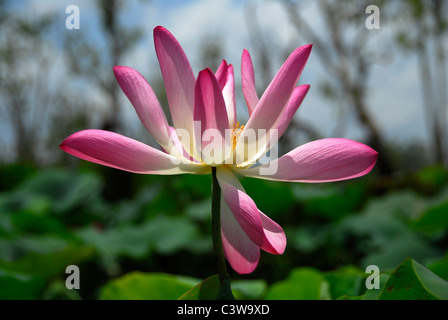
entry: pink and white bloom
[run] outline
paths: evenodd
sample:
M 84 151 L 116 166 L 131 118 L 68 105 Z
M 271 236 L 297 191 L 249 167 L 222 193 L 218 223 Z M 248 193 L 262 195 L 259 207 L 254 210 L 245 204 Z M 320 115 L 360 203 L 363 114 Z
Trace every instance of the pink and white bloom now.
M 285 131 L 309 89 L 308 85 L 296 86 L 311 51 L 312 45 L 302 46 L 293 51 L 260 98 L 256 94 L 254 71 L 250 55 L 247 51 L 243 51 L 241 68 L 242 86 L 250 117 L 246 125 L 240 127 L 236 116 L 234 72 L 233 67 L 224 60 L 215 73 L 208 69 L 202 70 L 196 78 L 185 54 L 175 37 L 163 27 L 155 27 L 154 32 L 155 47 L 165 85 L 172 121 L 172 127 L 168 122 L 160 104 L 151 87 L 137 71 L 128 67 L 116 66 L 114 72 L 119 85 L 134 107 L 142 123 L 161 147 L 162 151 L 116 133 L 100 130 L 83 130 L 70 136 L 59 146 L 65 151 L 84 160 L 135 173 L 168 175 L 177 174 L 210 174 L 212 166 L 216 167 L 216 174 L 221 190 L 221 233 L 225 257 L 234 270 L 241 274 L 251 273 L 257 267 L 261 249 L 272 254 L 282 254 L 286 246 L 286 237 L 282 228 L 257 208 L 256 204 L 245 192 L 236 175 L 272 180 L 315 183 L 344 180 L 359 177 L 371 171 L 377 159 L 377 152 L 365 145 L 348 139 L 324 139 L 310 142 L 295 149 L 270 163 L 260 165 L 256 162 L 270 149 Z M 203 138 L 208 130 L 218 131 L 229 151 L 218 160 L 208 161 L 201 152 L 217 141 Z M 274 163 L 277 168 L 274 173 L 267 175 L 261 171 Z M 267 132 L 257 136 L 255 141 L 244 138 L 250 136 L 251 132 Z M 231 132 L 230 143 L 224 138 Z M 255 143 L 257 147 L 251 148 L 250 143 Z M 199 129 L 194 123 L 200 123 Z

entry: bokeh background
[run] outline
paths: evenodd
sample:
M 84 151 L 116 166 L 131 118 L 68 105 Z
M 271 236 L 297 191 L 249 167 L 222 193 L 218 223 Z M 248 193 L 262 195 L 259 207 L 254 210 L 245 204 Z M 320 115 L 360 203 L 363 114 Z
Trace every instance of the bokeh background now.
M 330 137 L 344 137 L 368 144 L 379 152 L 378 164 L 369 175 L 351 181 L 323 184 L 280 183 L 241 178 L 242 184 L 261 210 L 283 226 L 289 240 L 286 251 L 281 257 L 263 253 L 258 267 L 253 274 L 242 276 L 230 271 L 241 298 L 275 298 L 272 288 L 284 283 L 288 277 L 315 279 L 318 287 L 330 284 L 326 297 L 357 296 L 364 292 L 365 267 L 376 264 L 383 272 L 393 270 L 408 256 L 444 279 L 448 279 L 448 181 L 447 108 L 448 2 L 441 0 L 354 1 L 350 0 L 258 0 L 195 0 L 191 1 L 135 0 L 128 1 L 112 0 L 0 0 L 0 298 L 50 299 L 147 298 L 175 298 L 195 283 L 216 273 L 210 232 L 211 176 L 149 176 L 127 173 L 82 161 L 63 152 L 58 146 L 70 133 L 89 128 L 110 130 L 156 146 L 117 84 L 111 68 L 116 65 L 130 66 L 143 74 L 151 85 L 169 117 L 164 87 L 153 44 L 152 29 L 160 24 L 171 31 L 183 46 L 196 74 L 205 67 L 216 69 L 223 58 L 235 66 L 237 110 L 240 123 L 245 123 L 249 115 L 241 91 L 240 62 L 243 49 L 248 49 L 254 60 L 257 90 L 261 94 L 289 54 L 298 46 L 313 43 L 313 51 L 300 80 L 312 87 L 279 145 L 281 154 L 311 140 Z M 67 291 L 65 268 L 73 264 L 79 266 L 81 273 L 81 289 Z M 76 4 L 80 13 L 80 29 L 66 29 L 66 8 Z M 380 10 L 380 29 L 367 29 L 367 5 L 377 5 Z M 163 296 L 151 296 L 151 292 L 160 292 L 156 284 L 174 278 L 183 283 Z M 304 288 L 305 298 L 322 298 L 320 288 L 316 296 L 309 295 L 316 286 L 311 280 Z M 146 276 L 154 287 L 138 288 L 132 286 Z

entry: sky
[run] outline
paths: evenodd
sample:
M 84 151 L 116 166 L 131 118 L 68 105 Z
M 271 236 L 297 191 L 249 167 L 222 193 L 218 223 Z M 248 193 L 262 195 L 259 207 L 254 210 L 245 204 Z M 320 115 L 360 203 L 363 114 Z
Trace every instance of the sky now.
M 125 25 L 142 27 L 146 35 L 131 52 L 127 54 L 123 64 L 138 70 L 151 82 L 151 78 L 160 76 L 153 44 L 152 29 L 159 25 L 166 27 L 180 41 L 197 75 L 201 66 L 200 58 L 201 43 L 209 37 L 216 37 L 222 41 L 224 58 L 234 65 L 237 85 L 240 85 L 240 62 L 243 49 L 253 50 L 253 42 L 247 29 L 244 13 L 244 1 L 230 0 L 194 0 L 190 1 L 174 0 L 136 0 L 127 2 L 121 19 Z M 369 110 L 383 133 L 388 138 L 400 142 L 415 140 L 424 141 L 428 136 L 425 122 L 416 59 L 411 56 L 397 56 L 386 64 L 376 64 L 372 67 L 369 82 Z M 323 98 L 318 88 L 319 83 L 327 76 L 316 54 L 312 52 L 300 81 L 311 85 L 311 89 L 296 115 L 312 124 L 327 137 L 334 136 L 338 117 L 334 103 Z M 297 36 L 295 29 L 291 26 L 284 9 L 276 0 L 257 1 L 257 14 L 265 36 L 275 44 L 270 48 L 273 65 L 277 71 L 283 62 L 279 57 L 282 51 L 277 48 L 294 45 L 298 47 L 307 43 Z M 90 0 L 20 0 L 14 3 L 18 9 L 33 14 L 42 14 L 48 12 L 57 12 L 63 22 L 66 16 L 65 9 L 68 5 L 77 5 L 80 10 L 80 28 L 92 33 L 92 37 L 98 37 L 95 7 Z M 342 133 L 345 138 L 363 140 L 363 132 L 354 119 L 354 115 L 347 114 Z M 321 20 L 315 6 L 311 5 L 303 15 L 317 33 L 324 32 Z M 387 43 L 380 42 L 391 31 L 385 19 L 380 30 L 369 30 L 370 34 L 375 37 L 378 50 L 387 50 Z M 244 101 L 240 98 L 238 109 L 242 118 L 247 117 Z M 255 58 L 255 76 L 257 79 L 257 62 Z M 360 16 L 367 18 L 366 12 L 360 12 Z M 241 89 L 237 87 L 237 94 L 241 97 Z M 79 32 L 79 30 L 68 30 L 65 32 Z M 364 22 L 358 28 L 365 28 Z M 129 111 L 133 111 L 129 103 Z

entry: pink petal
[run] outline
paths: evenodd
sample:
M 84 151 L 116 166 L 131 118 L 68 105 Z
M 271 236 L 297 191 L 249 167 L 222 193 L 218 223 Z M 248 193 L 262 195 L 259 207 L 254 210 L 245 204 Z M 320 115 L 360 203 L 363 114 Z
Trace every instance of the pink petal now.
M 223 96 L 227 110 L 227 114 L 229 122 L 229 128 L 233 128 L 236 122 L 236 110 L 235 95 L 235 91 L 234 70 L 232 64 L 228 65 L 226 61 L 223 60 L 215 74 L 217 80 L 222 91 Z
M 264 93 L 259 102 L 256 109 L 248 121 L 246 128 L 261 129 L 270 129 L 280 116 L 287 103 L 288 102 L 311 52 L 312 45 L 307 45 L 298 48 L 292 52 L 270 84 Z
M 304 182 L 312 183 L 337 181 L 350 179 L 362 176 L 370 172 L 374 166 L 378 157 L 378 153 L 370 147 L 358 142 L 346 139 L 338 138 L 331 138 L 313 141 L 303 145 L 295 149 L 276 160 L 264 165 L 247 169 L 237 169 L 238 174 L 270 180 Z M 262 174 L 261 169 L 266 170 L 266 168 L 271 168 L 275 171 L 268 170 L 269 174 Z
M 229 129 L 229 124 L 225 102 L 216 77 L 210 69 L 205 69 L 199 73 L 195 88 L 195 98 L 194 121 L 201 124 L 200 134 L 201 141 L 203 151 L 210 143 L 214 143 L 223 153 L 224 159 L 217 155 L 215 160 L 221 163 L 225 160 L 224 149 L 226 141 L 226 130 Z M 211 139 L 208 142 L 204 135 L 206 130 L 215 130 L 220 136 L 215 139 Z M 226 149 L 230 152 L 230 148 Z M 209 159 L 205 159 L 206 163 Z
M 198 161 L 191 156 L 185 149 L 180 141 L 175 128 L 170 126 L 169 128 L 170 130 L 171 137 L 170 137 L 175 149 L 176 149 L 176 153 L 175 153 L 178 157 L 181 156 L 185 159 L 186 159 L 192 162 L 199 163 L 201 162 L 199 161 Z M 174 152 L 170 153 L 173 154 L 173 153 Z M 166 152 L 169 153 L 171 152 Z
M 277 130 L 277 134 L 269 134 L 267 138 L 269 141 L 267 148 L 268 149 L 272 148 L 278 141 L 287 129 L 293 117 L 297 110 L 300 106 L 308 91 L 310 86 L 308 85 L 302 85 L 295 88 L 281 118 L 277 122 L 272 130 Z
M 282 118 L 278 119 L 280 120 L 276 125 L 278 132 L 278 140 L 283 135 L 290 123 L 293 117 L 297 110 L 300 106 L 308 91 L 310 87 L 309 85 L 302 85 L 295 88 L 291 97 L 287 105 L 283 114 Z
M 232 65 L 229 65 L 227 69 L 227 80 L 222 92 L 224 99 L 227 111 L 228 118 L 229 124 L 229 128 L 233 128 L 237 121 L 236 113 L 235 90 L 234 70 Z
M 263 226 L 264 232 L 264 238 L 263 245 L 260 247 L 265 251 L 272 254 L 282 254 L 286 247 L 287 240 L 284 232 L 282 228 L 274 221 L 268 217 L 263 213 L 259 211 Z
M 245 98 L 247 106 L 248 106 L 249 116 L 251 116 L 259 100 L 257 95 L 255 83 L 255 79 L 253 65 L 251 57 L 248 51 L 244 49 L 242 54 L 241 67 L 242 86 L 243 94 Z
M 240 226 L 251 240 L 260 247 L 263 245 L 264 235 L 262 221 L 257 207 L 253 200 L 245 193 L 243 188 L 234 174 L 228 169 L 224 167 L 218 167 L 217 174 L 218 181 L 221 188 L 223 197 L 227 205 Z
M 169 126 L 162 108 L 151 87 L 142 75 L 132 68 L 120 66 L 116 66 L 113 68 L 116 79 L 123 91 L 134 107 L 140 119 L 145 127 L 159 144 L 166 150 L 170 152 L 171 147 Z
M 240 136 L 236 146 L 235 151 L 238 163 L 249 161 L 254 162 L 259 157 L 264 154 L 264 150 L 269 142 L 259 130 L 266 130 L 267 132 L 274 127 L 277 122 L 283 117 L 283 113 L 309 56 L 311 51 L 312 45 L 307 45 L 298 48 L 292 52 L 270 84 L 262 96 Z M 247 146 L 246 137 L 250 137 L 254 131 L 257 136 L 256 141 L 252 142 L 265 141 L 254 146 Z M 249 153 L 245 155 L 248 149 Z
M 227 81 L 227 77 L 228 73 L 227 74 L 228 66 L 228 65 L 225 59 L 223 59 L 215 74 L 215 76 L 218 82 L 221 89 L 221 91 L 224 87 Z
M 233 269 L 240 274 L 247 274 L 253 272 L 258 265 L 260 254 L 260 248 L 252 242 L 241 227 L 226 203 L 223 196 L 221 198 L 221 228 L 222 242 L 224 254 L 227 260 Z
M 165 85 L 167 97 L 174 126 L 177 129 L 184 129 L 188 131 L 193 138 L 193 117 L 195 77 L 190 64 L 182 48 L 174 36 L 165 28 L 159 26 L 154 29 L 154 37 L 155 47 Z
M 190 173 L 204 174 L 211 172 L 208 167 L 202 164 L 181 164 L 177 158 L 137 141 L 119 134 L 107 131 L 91 129 L 75 133 L 68 137 L 60 146 L 66 152 L 79 158 L 92 162 L 122 170 L 136 173 L 169 175 L 173 174 Z

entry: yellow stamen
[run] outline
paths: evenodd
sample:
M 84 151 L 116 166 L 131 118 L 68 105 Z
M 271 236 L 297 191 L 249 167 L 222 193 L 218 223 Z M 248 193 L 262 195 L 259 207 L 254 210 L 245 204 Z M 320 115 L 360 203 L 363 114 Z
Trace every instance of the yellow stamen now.
M 240 126 L 238 121 L 234 126 L 232 133 L 232 150 L 234 150 L 236 146 L 236 144 L 241 133 L 244 128 L 244 125 Z

